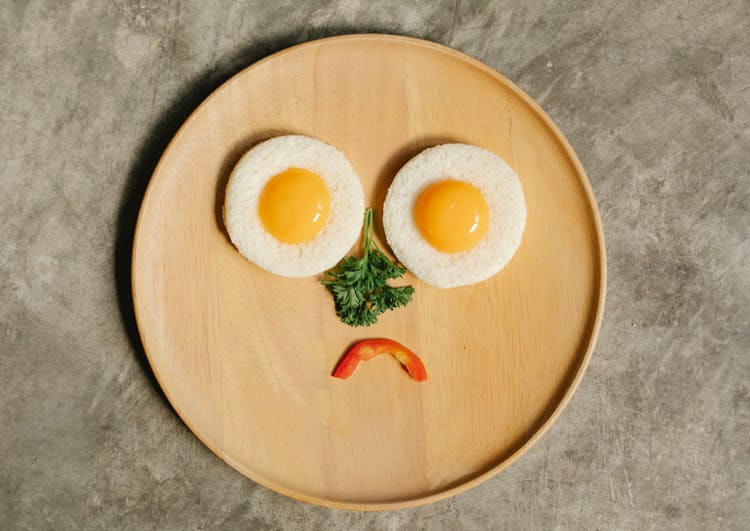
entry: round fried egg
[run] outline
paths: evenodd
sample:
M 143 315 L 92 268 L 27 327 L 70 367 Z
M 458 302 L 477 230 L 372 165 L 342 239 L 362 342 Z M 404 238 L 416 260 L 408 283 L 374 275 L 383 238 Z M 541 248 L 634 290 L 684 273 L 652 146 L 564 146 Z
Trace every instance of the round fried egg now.
M 303 277 L 316 275 L 332 267 L 348 252 L 359 236 L 364 212 L 364 196 L 362 186 L 358 176 L 345 156 L 335 148 L 314 138 L 298 135 L 288 135 L 270 139 L 255 146 L 244 155 L 233 170 L 226 188 L 224 211 L 224 221 L 231 240 L 243 256 L 269 272 L 288 277 Z
M 428 284 L 442 289 L 480 282 L 496 274 L 510 261 L 520 244 L 526 221 L 526 207 L 520 180 L 513 170 L 497 155 L 476 146 L 461 144 L 445 144 L 424 150 L 402 167 L 395 177 L 388 191 L 383 208 L 383 222 L 387 240 L 397 258 L 416 276 Z

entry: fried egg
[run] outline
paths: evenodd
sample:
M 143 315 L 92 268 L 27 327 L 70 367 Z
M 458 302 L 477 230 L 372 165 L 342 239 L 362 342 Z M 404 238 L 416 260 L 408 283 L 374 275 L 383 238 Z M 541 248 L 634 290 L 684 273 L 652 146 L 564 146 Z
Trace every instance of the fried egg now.
M 383 208 L 383 222 L 387 240 L 396 257 L 416 276 L 426 283 L 439 288 L 448 288 L 481 282 L 497 273 L 509 262 L 520 245 L 526 221 L 526 209 L 523 191 L 518 176 L 500 157 L 482 148 L 464 144 L 445 144 L 424 150 L 400 169 L 388 190 Z
M 364 212 L 364 196 L 360 179 L 345 156 L 335 148 L 317 139 L 300 135 L 288 135 L 270 139 L 255 146 L 244 155 L 233 170 L 226 188 L 224 208 L 224 221 L 231 241 L 244 257 L 271 273 L 288 277 L 304 277 L 316 275 L 334 266 L 348 252 L 359 236 Z

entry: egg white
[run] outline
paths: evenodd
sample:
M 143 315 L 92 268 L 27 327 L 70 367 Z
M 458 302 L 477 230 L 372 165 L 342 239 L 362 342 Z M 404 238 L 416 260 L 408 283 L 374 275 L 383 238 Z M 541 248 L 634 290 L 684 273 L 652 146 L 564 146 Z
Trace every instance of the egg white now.
M 306 277 L 316 275 L 336 265 L 350 249 L 360 234 L 364 212 L 364 196 L 360 179 L 345 156 L 335 148 L 317 139 L 300 135 L 288 135 L 273 138 L 256 145 L 244 155 L 233 170 L 226 188 L 224 210 L 225 225 L 232 242 L 243 256 L 268 272 L 287 277 Z M 320 176 L 330 192 L 330 211 L 326 223 L 314 239 L 298 244 L 282 243 L 267 232 L 259 213 L 259 202 L 262 191 L 271 178 L 292 167 L 306 169 Z
M 520 245 L 526 221 L 526 209 L 523 191 L 518 176 L 499 156 L 482 148 L 464 144 L 445 144 L 424 150 L 401 168 L 395 177 L 387 193 L 383 209 L 383 222 L 387 240 L 396 257 L 416 276 L 426 283 L 439 288 L 448 288 L 481 282 L 499 272 L 510 260 Z M 448 253 L 439 251 L 425 240 L 415 222 L 414 210 L 420 195 L 430 184 L 449 179 L 467 182 L 479 189 L 487 202 L 490 214 L 487 232 L 476 246 L 464 252 Z

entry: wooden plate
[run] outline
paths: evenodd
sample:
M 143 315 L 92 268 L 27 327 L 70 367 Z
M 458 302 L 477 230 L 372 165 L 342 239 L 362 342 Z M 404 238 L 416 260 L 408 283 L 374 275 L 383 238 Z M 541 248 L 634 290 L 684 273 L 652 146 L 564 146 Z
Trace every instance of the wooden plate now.
M 190 429 L 218 456 L 256 482 L 299 500 L 346 509 L 387 509 L 424 504 L 461 492 L 499 472 L 530 447 L 557 417 L 579 381 L 593 349 L 602 316 L 606 276 L 604 242 L 595 200 L 580 162 L 558 129 L 527 95 L 492 69 L 458 52 L 430 42 L 387 35 L 356 35 L 319 40 L 284 50 L 240 72 L 212 94 L 189 118 L 167 149 L 155 171 L 140 211 L 133 253 L 133 293 L 139 329 L 151 366 L 168 399 Z M 314 136 L 344 151 L 361 177 L 368 204 L 380 211 L 387 187 L 400 166 L 425 147 L 447 142 L 473 143 L 497 153 L 519 173 L 527 200 L 528 220 L 521 247 L 508 267 L 487 282 L 441 291 L 408 277 L 416 289 L 415 301 L 405 309 L 386 314 L 370 329 L 350 328 L 337 321 L 329 293 L 314 279 L 286 279 L 268 274 L 242 258 L 228 240 L 221 218 L 224 188 L 231 169 L 246 150 L 263 139 L 290 132 Z M 388 337 L 402 342 L 421 355 L 431 379 L 415 384 L 390 356 L 367 362 L 351 380 L 339 381 L 329 375 L 351 342 L 365 337 Z

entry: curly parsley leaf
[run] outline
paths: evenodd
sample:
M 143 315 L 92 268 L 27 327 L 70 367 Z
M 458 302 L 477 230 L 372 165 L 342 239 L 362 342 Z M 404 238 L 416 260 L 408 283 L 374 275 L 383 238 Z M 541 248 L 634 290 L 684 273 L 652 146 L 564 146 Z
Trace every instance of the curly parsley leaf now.
M 345 257 L 336 268 L 328 272 L 321 281 L 333 295 L 336 312 L 342 321 L 351 326 L 369 326 L 375 323 L 381 313 L 404 306 L 411 301 L 415 289 L 411 286 L 396 287 L 388 285 L 386 281 L 400 278 L 405 274 L 406 269 L 390 260 L 377 246 L 372 238 L 374 213 L 372 209 L 366 209 L 363 225 L 363 241 L 364 257 L 358 258 L 353 256 Z

